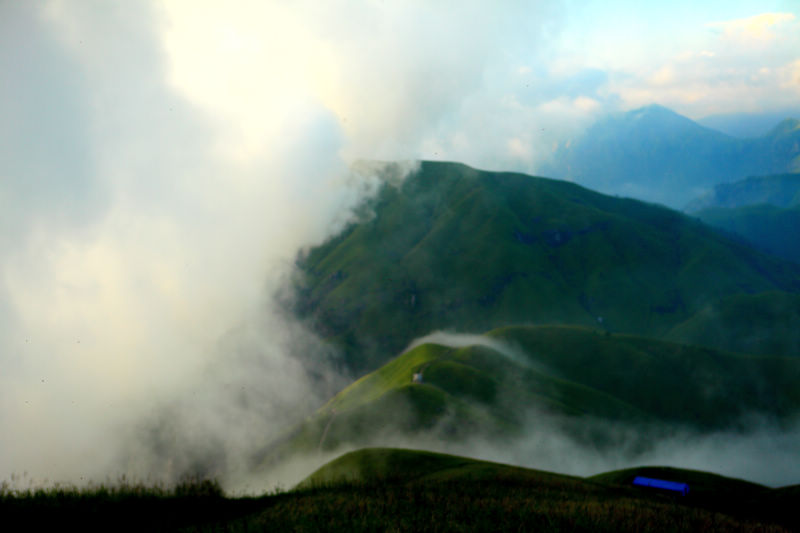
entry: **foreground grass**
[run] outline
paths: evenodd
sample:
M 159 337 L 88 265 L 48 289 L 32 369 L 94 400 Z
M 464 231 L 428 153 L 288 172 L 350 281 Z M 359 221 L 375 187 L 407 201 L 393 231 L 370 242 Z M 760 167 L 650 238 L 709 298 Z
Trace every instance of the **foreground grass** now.
M 233 521 L 192 528 L 187 531 L 448 531 L 577 531 L 596 532 L 647 531 L 791 531 L 787 527 L 767 521 L 740 517 L 682 503 L 672 498 L 626 490 L 611 490 L 598 486 L 577 490 L 571 485 L 532 486 L 526 483 L 487 482 L 475 480 L 457 480 L 419 484 L 371 483 L 350 483 L 304 490 L 272 498 L 264 510 Z
M 82 489 L 58 487 L 17 491 L 0 484 L 0 527 L 4 531 L 43 531 L 71 529 L 82 531 L 184 531 L 188 532 L 321 531 L 593 531 L 758 531 L 777 532 L 798 530 L 800 523 L 794 511 L 800 498 L 800 486 L 776 489 L 702 472 L 652 467 L 616 471 L 587 479 L 437 453 L 394 449 L 365 449 L 347 454 L 320 468 L 295 489 L 254 498 L 227 498 L 216 483 L 202 480 L 183 483 L 169 489 L 124 483 Z M 674 496 L 630 486 L 631 477 L 644 474 L 686 480 L 694 488 L 688 497 Z
M 80 531 L 175 531 L 184 527 L 223 520 L 232 520 L 260 508 L 258 500 L 249 498 L 235 499 L 226 498 L 218 484 L 210 480 L 189 480 L 170 487 L 130 483 L 124 479 L 108 485 L 92 485 L 82 488 L 60 485 L 44 488 L 14 489 L 6 482 L 0 484 L 0 531 L 55 531 L 76 528 Z
M 70 529 L 81 531 L 176 531 L 197 532 L 316 531 L 443 531 L 588 531 L 596 532 L 645 531 L 758 531 L 775 532 L 792 531 L 789 526 L 749 517 L 741 517 L 683 503 L 673 498 L 624 490 L 593 489 L 577 490 L 571 486 L 532 486 L 528 484 L 459 480 L 415 484 L 391 483 L 351 483 L 300 490 L 253 499 L 209 499 L 201 496 L 187 497 L 116 493 L 113 497 L 91 492 L 4 497 L 0 509 L 4 531 L 56 531 Z

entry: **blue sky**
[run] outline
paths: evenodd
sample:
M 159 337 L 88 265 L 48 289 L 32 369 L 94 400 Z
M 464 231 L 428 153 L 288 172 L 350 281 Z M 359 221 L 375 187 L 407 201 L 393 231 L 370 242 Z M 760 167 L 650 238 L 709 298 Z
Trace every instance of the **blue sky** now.
M 219 358 L 218 341 L 227 332 L 253 321 L 264 326 L 240 342 L 261 355 L 260 372 L 230 364 L 219 380 L 257 380 L 288 402 L 314 396 L 284 350 L 288 341 L 315 342 L 275 319 L 264 320 L 265 294 L 282 282 L 297 249 L 320 241 L 346 221 L 348 209 L 375 182 L 346 173 L 352 159 L 451 159 L 486 168 L 532 172 L 557 142 L 575 135 L 601 115 L 657 102 L 695 119 L 714 113 L 781 111 L 800 107 L 800 6 L 798 2 L 584 2 L 444 0 L 151 1 L 0 1 L 0 306 L 0 481 L 17 469 L 40 477 L 75 479 L 87 472 L 104 477 L 142 416 L 200 380 L 201 370 Z M 204 431 L 196 440 L 215 437 L 231 445 L 248 441 L 243 428 L 268 436 L 278 412 L 242 413 L 212 397 L 202 421 L 185 416 Z M 140 472 L 160 471 L 145 463 Z
M 569 10 L 555 53 L 572 68 L 597 68 L 605 71 L 612 77 L 630 76 L 626 83 L 611 83 L 609 89 L 622 97 L 623 106 L 634 106 L 644 102 L 648 96 L 695 119 L 709 114 L 745 111 L 757 112 L 777 108 L 798 106 L 797 71 L 800 2 L 601 2 L 575 2 L 582 7 Z M 675 91 L 675 85 L 695 84 L 696 93 Z M 771 69 L 773 77 L 768 80 L 762 69 Z M 759 76 L 763 86 L 756 89 L 754 78 Z M 667 84 L 667 74 L 675 81 Z M 774 73 L 780 69 L 786 69 L 782 74 Z

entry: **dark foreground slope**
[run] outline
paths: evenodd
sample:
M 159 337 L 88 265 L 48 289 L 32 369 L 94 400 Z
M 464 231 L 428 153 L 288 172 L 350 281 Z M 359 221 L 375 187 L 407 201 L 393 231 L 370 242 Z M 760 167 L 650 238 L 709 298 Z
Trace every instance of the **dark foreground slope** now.
M 673 469 L 642 468 L 640 474 L 658 475 L 689 483 L 698 490 L 683 498 L 631 487 L 629 478 L 635 471 L 616 472 L 587 479 L 460 457 L 409 450 L 387 449 L 367 449 L 344 455 L 318 470 L 302 483 L 293 500 L 287 500 L 257 517 L 251 523 L 270 524 L 270 520 L 285 520 L 279 524 L 301 525 L 311 530 L 482 531 L 786 531 L 798 524 L 793 507 L 798 500 L 783 497 L 782 491 L 702 472 Z
M 582 478 L 449 455 L 402 449 L 365 449 L 345 455 L 325 465 L 291 491 L 270 494 L 255 498 L 226 498 L 206 482 L 190 492 L 165 493 L 163 489 L 143 487 L 120 489 L 107 488 L 82 490 L 58 488 L 45 492 L 12 493 L 0 490 L 0 515 L 4 531 L 44 531 L 55 530 L 110 531 L 256 532 L 267 531 L 601 531 L 756 531 L 779 532 L 795 530 L 800 524 L 795 511 L 800 493 L 796 487 L 775 489 L 703 472 L 657 467 L 646 467 Z M 633 475 L 647 475 L 691 484 L 688 496 L 674 496 L 630 486 Z
M 775 258 L 721 235 L 696 220 L 660 206 L 602 195 L 571 183 L 517 174 L 478 171 L 460 164 L 423 162 L 419 170 L 398 185 L 386 184 L 362 209 L 362 218 L 329 241 L 299 257 L 294 310 L 326 338 L 345 350 L 347 364 L 356 374 L 379 367 L 416 337 L 441 329 L 480 332 L 505 325 L 560 323 L 601 327 L 611 331 L 663 337 L 702 310 L 731 296 L 764 293 L 797 293 L 800 289 L 800 266 Z M 751 325 L 746 317 L 739 317 L 736 326 L 746 332 Z M 753 337 L 769 335 L 769 329 L 753 333 Z M 757 345 L 755 352 L 767 353 Z

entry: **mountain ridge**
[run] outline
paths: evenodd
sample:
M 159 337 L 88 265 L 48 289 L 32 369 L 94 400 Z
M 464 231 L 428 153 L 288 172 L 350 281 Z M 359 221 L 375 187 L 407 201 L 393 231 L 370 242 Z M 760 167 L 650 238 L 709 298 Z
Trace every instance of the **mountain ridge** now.
M 425 162 L 400 184 L 387 184 L 361 207 L 362 216 L 339 234 L 298 256 L 293 311 L 324 337 L 343 349 L 355 373 L 375 368 L 414 339 L 439 328 L 472 333 L 510 324 L 564 323 L 660 337 L 704 308 L 734 294 L 754 294 L 773 291 L 800 292 L 800 266 L 761 253 L 717 232 L 690 217 L 661 206 L 603 195 L 572 183 L 514 173 L 483 172 L 460 164 Z

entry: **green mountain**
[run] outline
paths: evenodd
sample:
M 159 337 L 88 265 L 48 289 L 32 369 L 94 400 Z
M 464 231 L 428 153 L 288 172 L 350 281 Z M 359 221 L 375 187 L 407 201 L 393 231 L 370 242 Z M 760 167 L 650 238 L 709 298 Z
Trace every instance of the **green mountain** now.
M 660 206 L 599 194 L 572 183 L 517 174 L 479 171 L 460 164 L 422 162 L 419 169 L 400 183 L 388 182 L 360 208 L 358 220 L 327 242 L 300 255 L 292 302 L 294 312 L 325 338 L 343 350 L 347 367 L 356 375 L 380 367 L 414 339 L 435 330 L 479 332 L 514 324 L 574 324 L 661 338 L 668 337 L 677 326 L 730 296 L 764 294 L 767 301 L 776 294 L 800 292 L 800 267 L 750 248 L 709 228 L 697 220 Z M 724 323 L 744 335 L 755 328 L 745 310 Z M 700 335 L 693 342 L 715 346 L 718 337 Z M 765 345 L 751 343 L 753 352 L 768 353 Z M 754 337 L 770 333 L 759 324 Z M 776 355 L 794 355 L 798 352 L 781 352 Z
M 747 176 L 800 171 L 800 120 L 786 119 L 761 138 L 738 139 L 705 127 L 664 107 L 654 105 L 601 119 L 580 136 L 561 145 L 553 155 L 552 161 L 538 171 L 546 175 L 574 181 L 605 193 L 634 197 L 679 208 L 715 184 L 743 179 Z
M 499 328 L 481 336 L 470 336 L 469 345 L 458 348 L 429 343 L 418 345 L 351 384 L 264 454 L 267 462 L 275 462 L 291 454 L 391 443 L 399 437 L 458 442 L 477 436 L 505 441 L 522 435 L 533 419 L 593 447 L 613 446 L 621 438 L 629 445 L 648 446 L 665 431 L 679 427 L 701 431 L 736 428 L 745 414 L 759 413 L 781 424 L 800 412 L 800 358 L 743 355 L 634 336 L 614 334 L 580 327 L 552 326 L 519 326 Z M 614 421 L 641 429 L 640 442 L 634 442 Z M 588 432 L 585 420 L 603 421 L 607 425 Z
M 800 331 L 797 326 L 800 320 L 800 295 L 792 293 L 762 293 L 760 294 L 737 294 L 708 305 L 686 321 L 678 325 L 669 332 L 668 338 L 684 343 L 713 345 L 726 350 L 751 353 L 770 354 L 800 354 Z M 746 323 L 747 327 L 741 327 Z
M 743 207 L 729 208 L 711 208 L 700 211 L 695 215 L 706 223 L 739 237 L 745 242 L 756 248 L 800 264 L 800 204 L 787 208 L 781 208 L 763 204 Z
M 800 173 L 769 176 L 751 177 L 741 181 L 717 185 L 713 192 L 690 203 L 685 210 L 709 224 L 736 236 L 756 248 L 795 262 L 800 262 Z

